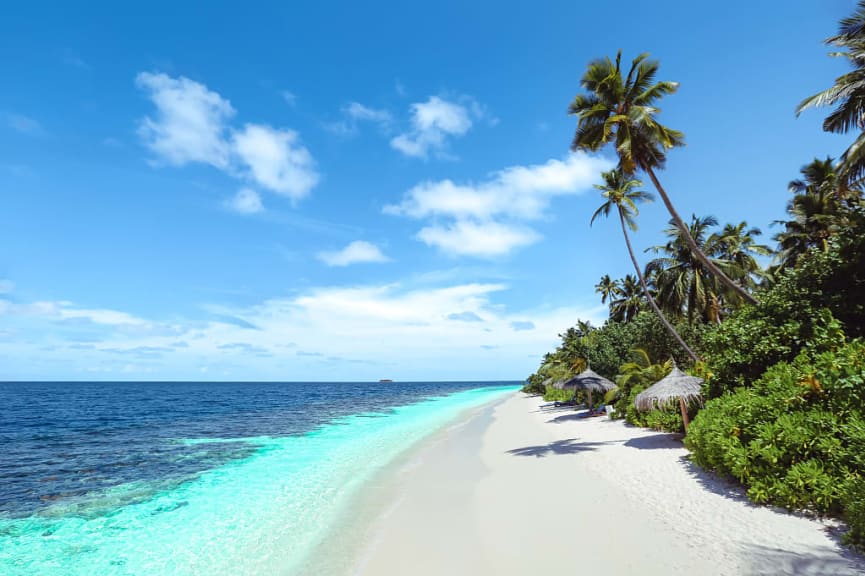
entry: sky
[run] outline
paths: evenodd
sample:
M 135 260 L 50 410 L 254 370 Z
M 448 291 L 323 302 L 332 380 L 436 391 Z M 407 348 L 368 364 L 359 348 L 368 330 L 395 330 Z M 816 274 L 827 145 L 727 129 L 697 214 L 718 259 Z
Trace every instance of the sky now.
M 681 89 L 662 103 L 661 121 L 685 133 L 688 146 L 672 151 L 660 177 L 681 214 L 714 215 L 722 223 L 745 221 L 762 229 L 769 245 L 789 195 L 785 186 L 811 158 L 840 155 L 850 139 L 821 132 L 822 111 L 794 115 L 797 102 L 829 85 L 845 69 L 822 42 L 854 8 L 853 0 L 728 1 L 720 4 L 678 1 L 542 2 L 441 1 L 431 4 L 393 2 L 119 3 L 18 2 L 0 8 L 0 307 L 0 380 L 489 380 L 525 378 L 578 318 L 600 324 L 608 315 L 593 287 L 603 273 L 617 278 L 633 271 L 616 221 L 588 222 L 601 200 L 593 185 L 614 162 L 610 150 L 591 156 L 568 152 L 576 121 L 565 113 L 589 60 L 623 51 L 626 61 L 645 51 L 661 61 L 660 79 L 679 81 Z M 662 242 L 668 216 L 659 202 L 642 208 L 634 244 L 639 251 Z

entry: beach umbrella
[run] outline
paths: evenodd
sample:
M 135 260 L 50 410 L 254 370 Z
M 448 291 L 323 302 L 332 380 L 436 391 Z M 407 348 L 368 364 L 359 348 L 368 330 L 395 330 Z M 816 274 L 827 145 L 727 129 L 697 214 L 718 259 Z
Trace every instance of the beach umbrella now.
M 703 379 L 685 374 L 674 364 L 672 371 L 665 377 L 636 396 L 635 405 L 638 410 L 645 411 L 668 405 L 678 399 L 686 433 L 689 422 L 687 412 L 686 403 L 696 400 L 701 401 L 701 390 Z
M 572 388 L 575 390 L 583 390 L 587 392 L 589 406 L 592 406 L 592 392 L 605 393 L 613 389 L 617 388 L 616 384 L 594 372 L 589 367 L 584 371 L 563 383 L 563 389 Z

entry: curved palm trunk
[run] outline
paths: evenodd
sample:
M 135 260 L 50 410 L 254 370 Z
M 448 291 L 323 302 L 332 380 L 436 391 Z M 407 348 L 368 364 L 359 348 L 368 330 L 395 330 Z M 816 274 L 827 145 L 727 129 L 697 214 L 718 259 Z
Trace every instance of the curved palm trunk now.
M 619 213 L 620 221 L 630 257 L 646 297 L 654 311 L 668 331 L 677 341 L 692 359 L 696 362 L 701 360 L 699 356 L 687 345 L 675 329 L 664 316 L 649 291 L 642 270 L 639 265 L 634 254 L 630 241 L 622 211 L 619 208 Z
M 709 271 L 723 283 L 739 295 L 746 301 L 752 304 L 757 304 L 758 302 L 753 296 L 731 279 L 708 258 L 697 245 L 685 224 L 674 207 L 651 167 L 646 167 L 645 171 L 649 176 L 658 192 L 661 196 L 665 205 L 693 254 Z

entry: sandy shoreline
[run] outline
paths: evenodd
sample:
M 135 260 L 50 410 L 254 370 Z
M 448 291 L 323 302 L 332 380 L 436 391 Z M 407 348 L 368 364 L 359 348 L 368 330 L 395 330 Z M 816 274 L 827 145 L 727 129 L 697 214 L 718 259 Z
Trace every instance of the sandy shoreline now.
M 838 546 L 832 525 L 748 504 L 740 492 L 704 474 L 685 460 L 686 450 L 672 436 L 629 427 L 602 417 L 582 420 L 572 410 L 538 411 L 539 399 L 516 394 L 483 409 L 470 412 L 462 420 L 428 439 L 401 459 L 366 492 L 341 547 L 339 569 L 332 563 L 325 573 L 360 576 L 433 575 L 523 575 L 564 570 L 568 573 L 655 574 L 691 573 L 708 575 L 767 574 L 865 574 L 865 561 Z

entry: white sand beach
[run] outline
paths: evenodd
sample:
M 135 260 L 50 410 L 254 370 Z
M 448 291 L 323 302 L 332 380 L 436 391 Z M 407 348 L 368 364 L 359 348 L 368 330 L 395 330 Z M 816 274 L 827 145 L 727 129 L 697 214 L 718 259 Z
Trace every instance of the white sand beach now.
M 865 573 L 864 560 L 838 545 L 835 525 L 749 504 L 740 491 L 690 465 L 680 440 L 674 436 L 630 427 L 606 417 L 581 418 L 571 409 L 539 410 L 540 400 L 516 394 L 476 412 L 418 447 L 384 476 L 370 491 L 366 511 L 369 519 L 356 535 L 358 554 L 343 567 L 356 576 L 494 575 L 569 574 L 831 575 Z

